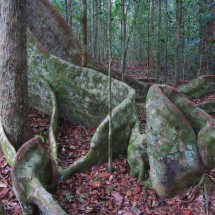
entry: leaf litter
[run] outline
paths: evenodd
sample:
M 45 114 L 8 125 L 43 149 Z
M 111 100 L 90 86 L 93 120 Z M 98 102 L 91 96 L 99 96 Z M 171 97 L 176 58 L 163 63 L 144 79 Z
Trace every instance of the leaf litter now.
M 126 159 L 118 159 L 113 162 L 114 172 L 111 174 L 107 172 L 107 163 L 100 165 L 93 166 L 90 170 L 72 175 L 68 180 L 63 181 L 59 181 L 57 191 L 54 196 L 68 214 L 97 214 L 104 215 L 108 214 L 127 215 L 155 215 L 159 214 L 164 215 L 168 215 L 172 214 L 181 215 L 194 214 L 192 215 L 207 214 L 211 215 L 215 213 L 215 169 L 205 172 L 209 180 L 201 186 L 194 186 L 177 195 L 172 198 L 159 198 L 154 190 L 146 188 L 135 179 L 129 176 L 129 166 Z M 57 140 L 59 144 L 59 155 L 60 165 L 66 167 L 73 162 L 86 154 L 89 148 L 90 141 L 96 129 L 87 129 L 81 126 L 76 126 L 72 125 L 65 120 L 61 120 L 59 124 L 57 135 Z M 5 212 L 9 215 L 22 215 L 21 208 L 17 200 L 11 187 L 11 181 L 10 174 L 11 168 L 7 164 L 1 151 L 0 154 L 0 198 Z M 49 150 L 48 130 L 50 118 L 42 112 L 30 108 L 29 118 L 31 127 L 34 133 L 43 135 L 46 139 L 45 145 L 48 152 Z M 215 100 L 215 94 L 206 96 L 201 100 Z M 145 116 L 143 116 L 142 122 L 145 122 Z M 197 103 L 201 101 L 197 100 L 193 101 Z

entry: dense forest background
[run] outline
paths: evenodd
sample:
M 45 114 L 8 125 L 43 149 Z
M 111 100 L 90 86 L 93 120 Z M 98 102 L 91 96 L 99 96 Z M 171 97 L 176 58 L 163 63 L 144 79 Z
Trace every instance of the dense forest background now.
M 139 0 L 114 0 L 112 7 L 112 45 L 113 57 L 115 61 L 121 62 L 120 65 L 122 72 L 126 72 L 123 65 L 131 61 L 144 64 L 144 72 L 154 74 L 158 82 L 166 82 L 167 76 L 177 83 L 179 79 L 193 78 L 203 74 L 214 74 L 214 58 L 215 54 L 214 47 L 215 42 L 214 31 L 214 16 L 215 4 L 214 0 L 164 0 L 149 0 L 145 1 Z M 104 0 L 86 0 L 87 8 L 87 37 L 88 53 L 92 53 L 93 57 L 99 61 L 105 63 L 108 59 L 107 33 L 108 7 L 108 2 Z M 67 21 L 76 36 L 80 39 L 82 38 L 82 31 L 81 24 L 83 13 L 82 8 L 84 1 L 72 0 L 51 0 L 63 16 Z

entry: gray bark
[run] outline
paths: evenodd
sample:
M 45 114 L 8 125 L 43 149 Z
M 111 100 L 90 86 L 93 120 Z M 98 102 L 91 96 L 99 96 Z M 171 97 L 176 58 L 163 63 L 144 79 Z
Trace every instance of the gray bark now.
M 26 1 L 17 0 L 15 1 L 10 0 L 8 1 L 0 0 L 1 8 L 1 15 L 0 20 L 2 20 L 2 25 L 0 25 L 0 33 L 1 37 L 0 44 L 0 59 L 1 81 L 1 91 L 2 111 L 1 109 L 2 121 L 3 127 L 10 141 L 14 146 L 17 150 L 27 139 L 28 123 L 28 118 L 27 111 L 28 113 L 27 102 L 27 62 L 26 39 Z

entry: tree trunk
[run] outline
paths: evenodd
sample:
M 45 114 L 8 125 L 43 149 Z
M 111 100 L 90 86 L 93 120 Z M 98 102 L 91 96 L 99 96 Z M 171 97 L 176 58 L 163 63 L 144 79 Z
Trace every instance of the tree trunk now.
M 72 12 L 71 8 L 72 0 L 65 0 L 66 6 L 66 19 L 67 23 L 70 27 L 71 29 L 72 27 Z
M 92 39 L 93 49 L 92 48 L 93 52 L 93 55 L 94 59 L 97 59 L 97 51 L 98 35 L 98 17 L 97 19 L 98 15 L 98 4 L 97 0 L 94 0 L 92 3 L 92 14 L 93 12 L 92 27 L 93 30 L 92 35 L 93 35 Z
M 27 138 L 28 124 L 28 115 L 27 98 L 28 94 L 27 77 L 27 63 L 26 40 L 26 0 L 16 0 L 14 1 L 10 0 L 6 1 L 2 0 L 0 1 L 1 7 L 1 18 L 3 22 L 2 27 L 0 24 L 0 36 L 1 34 L 0 47 L 1 83 L 1 102 L 2 100 L 1 109 L 2 123 L 7 136 L 10 141 L 17 150 L 22 144 L 26 142 Z
M 121 2 L 121 12 L 122 18 L 121 27 L 122 31 L 121 29 L 122 35 L 122 50 L 121 65 L 122 81 L 124 81 L 124 77 L 126 65 L 126 24 L 125 9 L 125 1 L 123 0 Z
M 183 40 L 182 47 L 182 80 L 185 81 L 186 71 L 186 60 L 185 55 L 186 51 L 185 40 L 186 37 L 185 36 L 186 30 L 185 23 L 187 15 L 187 11 L 185 7 L 184 9 L 182 6 L 182 42 Z M 183 2 L 181 4 L 183 7 Z
M 201 33 L 200 54 L 200 63 L 199 76 L 201 73 L 202 72 L 210 74 L 214 74 L 215 66 L 213 55 L 214 54 L 210 54 L 215 52 L 214 44 L 215 26 L 215 22 L 213 18 L 215 14 L 215 4 L 213 0 L 203 0 L 202 2 L 203 6 L 201 7 L 205 8 L 207 14 L 208 12 L 207 18 L 204 18 L 205 21 L 202 20 L 200 31 Z M 203 13 L 202 16 L 205 16 Z
M 152 54 L 152 66 L 154 69 L 155 65 L 157 65 L 156 52 L 154 44 L 155 44 L 154 29 L 154 17 L 155 13 L 154 12 L 155 8 L 155 4 L 154 0 L 152 0 L 151 10 L 150 21 L 150 27 L 151 25 L 150 30 L 151 32 L 150 33 L 152 44 L 151 42 L 152 46 L 151 44 Z
M 108 81 L 108 107 L 109 121 L 109 125 L 108 142 L 108 170 L 111 174 L 112 172 L 112 159 L 113 155 L 112 148 L 112 96 L 111 79 L 111 71 L 112 53 L 112 47 L 111 49 L 112 43 L 112 36 L 111 38 L 112 28 L 111 21 L 112 5 L 111 0 L 109 0 L 108 3 L 108 43 L 109 59 L 108 76 L 109 76 Z
M 175 59 L 175 72 L 174 85 L 176 86 L 178 82 L 179 74 L 179 56 L 180 42 L 181 20 L 181 6 L 180 1 L 182 0 L 176 0 L 176 42 Z
M 82 0 L 82 66 L 85 67 L 87 66 L 87 4 L 86 0 Z
M 165 28 L 166 28 L 165 31 L 165 71 L 164 78 L 164 82 L 165 84 L 167 80 L 168 70 L 168 3 L 167 1 L 169 0 L 166 0 L 165 5 Z
M 159 81 L 161 66 L 161 61 L 160 57 L 161 49 L 161 0 L 158 0 L 158 39 L 157 43 L 158 41 L 157 47 L 158 45 L 157 52 L 157 63 L 156 76 L 156 80 L 157 84 Z
M 146 30 L 148 30 L 147 35 L 147 66 L 149 71 L 150 63 L 150 0 L 148 0 L 148 12 L 147 16 L 148 14 L 147 18 L 148 24 L 147 25 L 148 29 Z

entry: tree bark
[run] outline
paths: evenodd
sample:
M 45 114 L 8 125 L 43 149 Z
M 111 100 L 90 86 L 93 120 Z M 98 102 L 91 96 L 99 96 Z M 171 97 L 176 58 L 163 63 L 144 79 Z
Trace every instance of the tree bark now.
M 1 37 L 0 44 L 0 59 L 1 81 L 1 102 L 2 100 L 1 108 L 2 124 L 8 138 L 15 148 L 18 149 L 22 144 L 26 142 L 28 134 L 27 134 L 29 126 L 28 125 L 28 113 L 27 98 L 28 94 L 27 77 L 27 62 L 26 39 L 26 0 L 10 0 L 6 1 L 2 0 L 0 1 L 1 9 L 1 18 L 3 23 L 0 27 L 0 33 Z
M 112 31 L 111 19 L 111 13 L 112 5 L 111 0 L 109 0 L 108 3 L 108 45 L 109 59 L 108 76 L 109 76 L 108 81 L 108 107 L 109 121 L 109 125 L 108 142 L 108 170 L 111 174 L 112 172 L 112 159 L 113 155 L 112 148 L 112 96 L 111 79 L 111 71 L 112 53 L 112 47 L 111 49 L 112 43 L 112 39 L 111 35 Z
M 176 86 L 178 82 L 179 74 L 179 53 L 180 45 L 181 23 L 181 9 L 180 5 L 181 7 L 180 1 L 182 0 L 176 0 L 176 42 L 175 59 L 175 76 L 174 85 Z
M 157 63 L 156 76 L 156 80 L 157 84 L 159 81 L 161 66 L 161 61 L 160 57 L 161 49 L 161 0 L 158 0 L 158 38 L 156 39 L 158 39 L 157 43 L 158 41 L 157 48 Z
M 85 67 L 87 66 L 87 4 L 86 0 L 82 0 L 82 66 Z
M 215 24 L 214 18 L 211 18 L 215 16 L 215 4 L 213 0 L 203 0 L 202 2 L 203 6 L 201 7 L 206 8 L 208 14 L 207 17 L 202 20 L 201 21 L 200 33 L 201 33 L 200 53 L 200 62 L 199 75 L 201 75 L 201 73 L 214 74 L 215 66 L 214 61 L 213 54 L 210 54 L 215 52 L 214 44 Z M 205 16 L 204 12 L 201 16 Z
M 98 35 L 98 17 L 97 19 L 98 15 L 98 4 L 97 0 L 94 0 L 92 4 L 93 17 L 92 22 L 93 22 L 92 25 L 93 32 L 92 33 L 93 37 L 92 35 L 93 50 L 92 48 L 93 52 L 93 58 L 96 59 L 97 59 L 97 51 Z
M 124 81 L 124 77 L 126 64 L 126 25 L 125 8 L 125 1 L 123 0 L 121 0 L 121 12 L 122 18 L 121 27 L 122 31 L 121 29 L 122 35 L 122 48 L 121 65 L 122 81 Z
M 166 83 L 168 71 L 168 0 L 166 0 L 165 5 L 165 17 L 166 15 L 165 20 L 165 70 L 164 79 L 164 83 Z
M 150 23 L 150 33 L 152 44 L 151 42 L 152 46 L 151 44 L 152 56 L 152 64 L 151 64 L 154 69 L 155 65 L 157 65 L 156 51 L 155 48 L 154 43 L 155 45 L 155 39 L 154 32 L 155 34 L 154 29 L 155 29 L 154 26 L 154 18 L 155 12 L 154 14 L 155 10 L 155 2 L 156 1 L 152 0 L 151 7 Z
M 147 16 L 148 14 L 147 19 L 148 23 L 147 25 L 148 29 L 146 30 L 148 30 L 147 35 L 147 66 L 149 70 L 150 64 L 150 0 L 147 1 L 148 5 L 148 12 Z
M 67 23 L 70 27 L 71 29 L 72 27 L 72 12 L 71 8 L 72 0 L 65 0 L 66 4 L 66 19 Z

